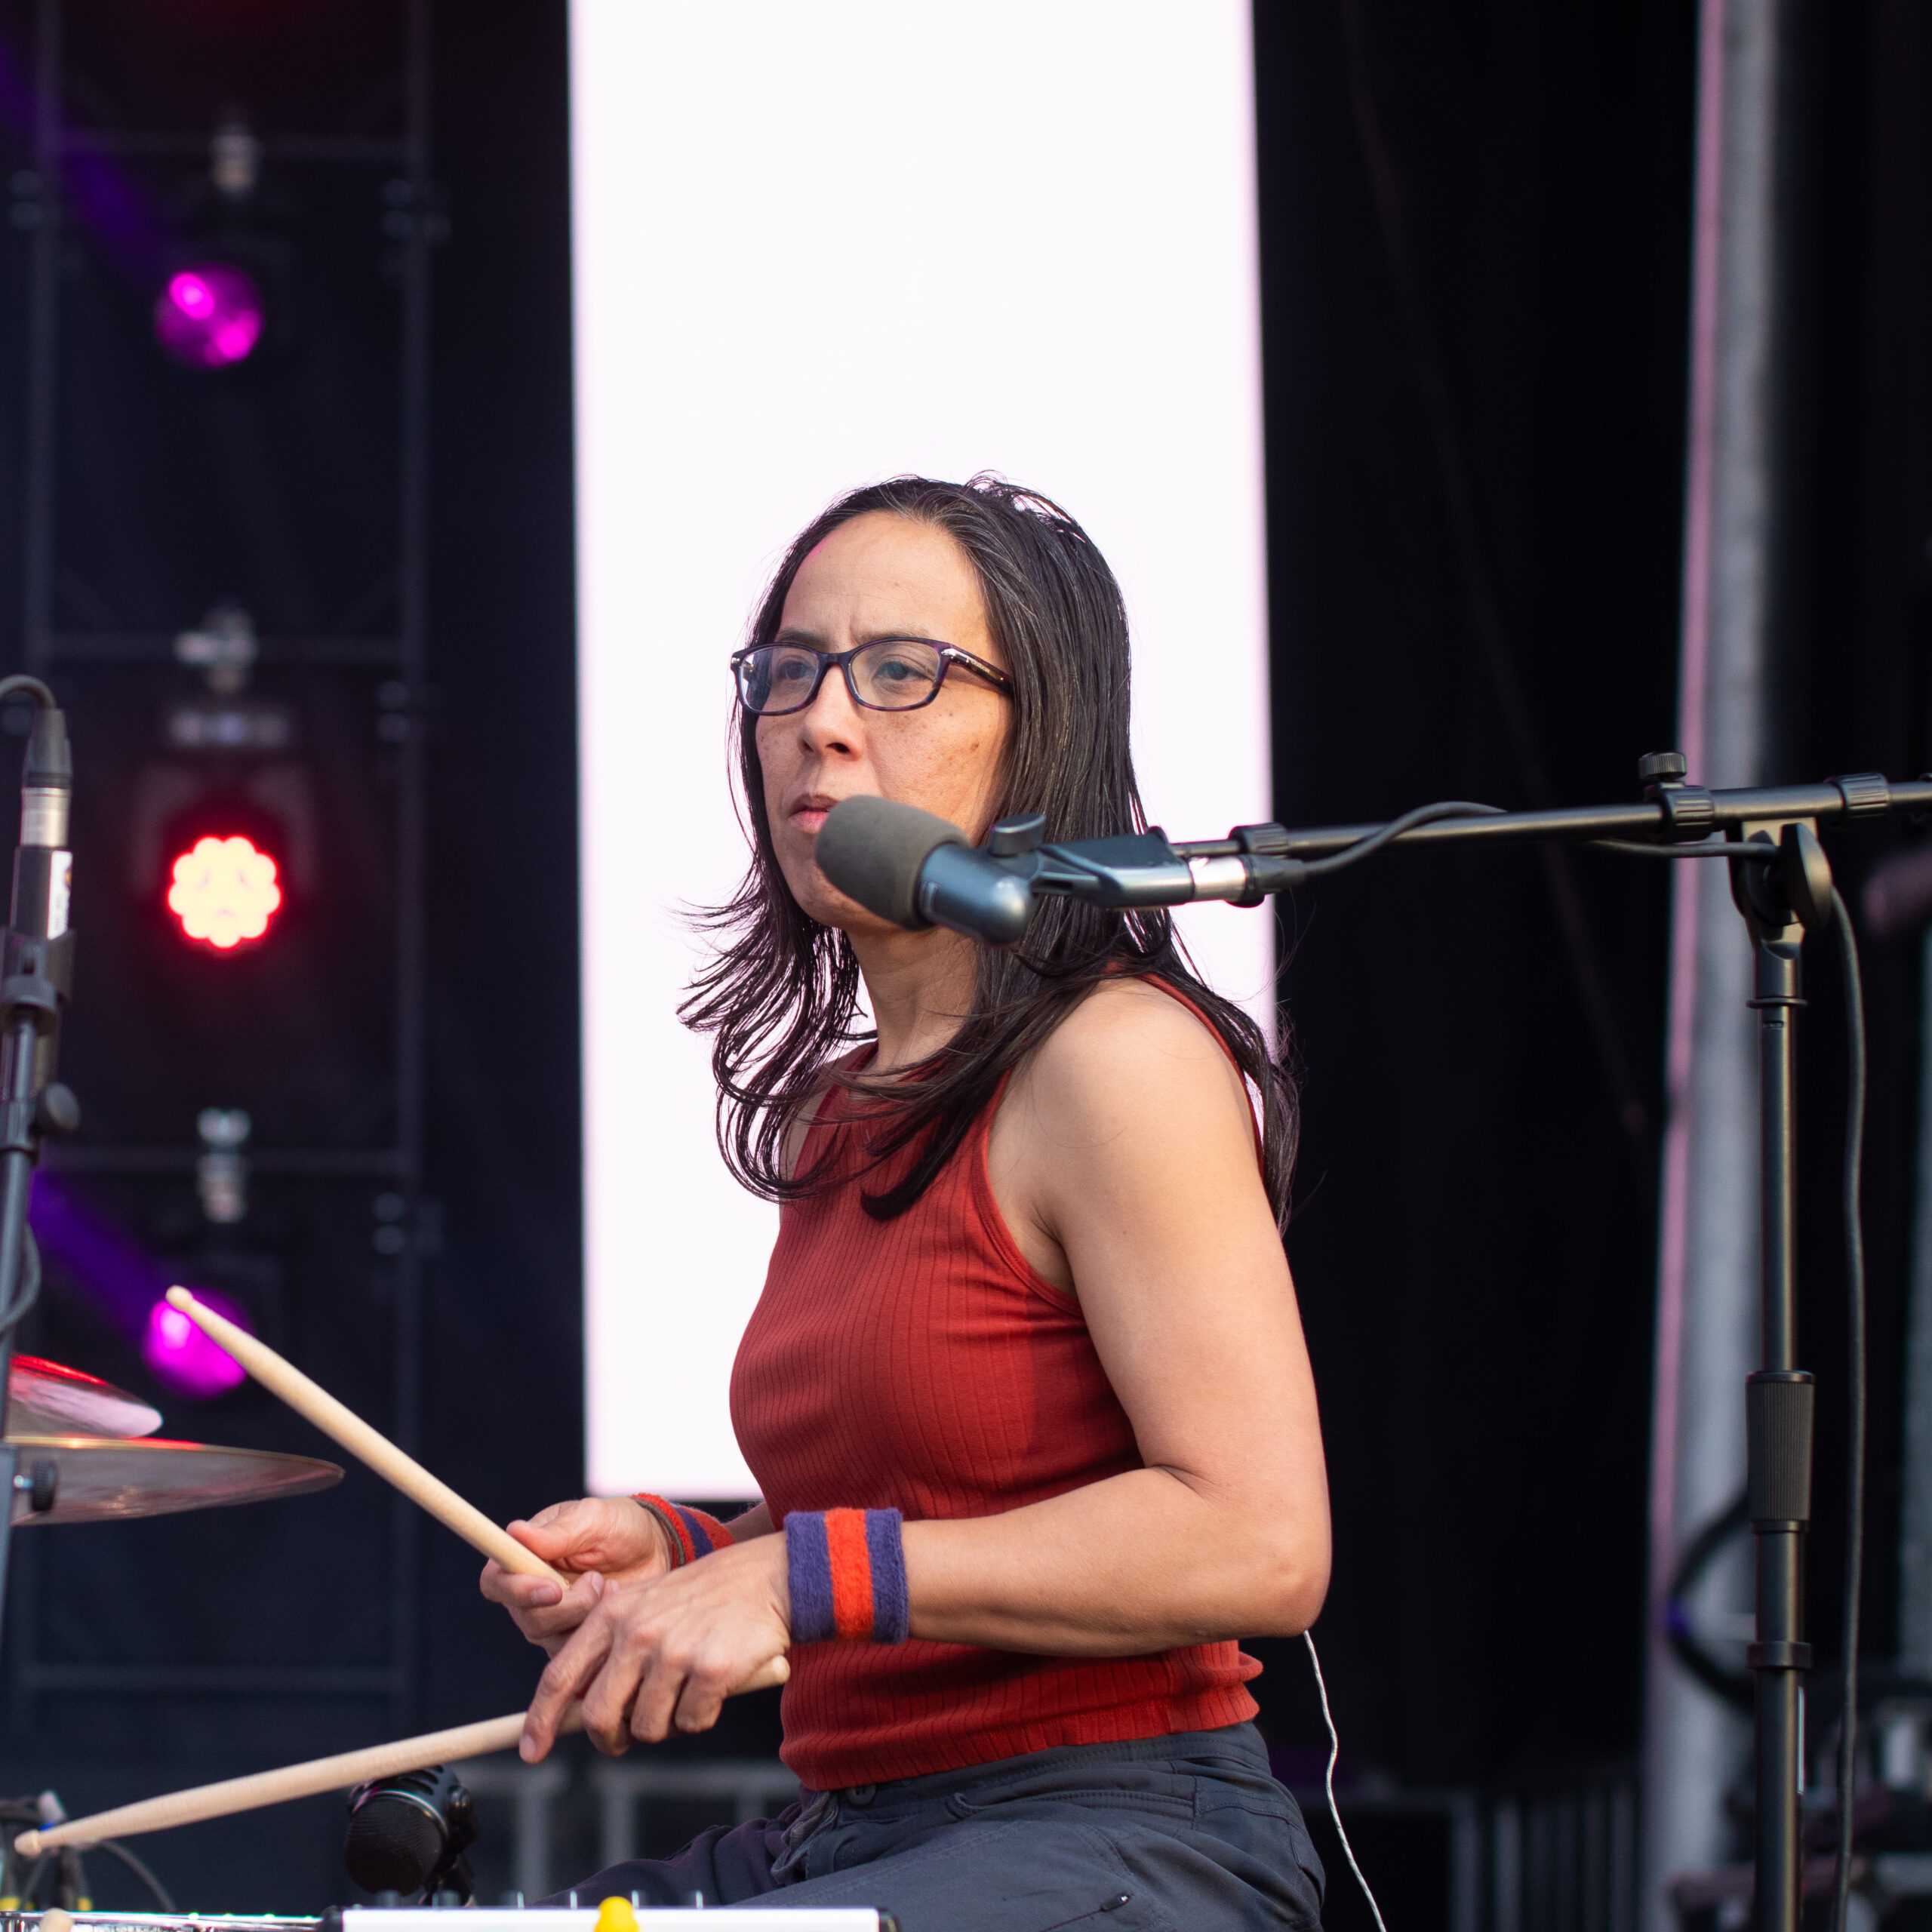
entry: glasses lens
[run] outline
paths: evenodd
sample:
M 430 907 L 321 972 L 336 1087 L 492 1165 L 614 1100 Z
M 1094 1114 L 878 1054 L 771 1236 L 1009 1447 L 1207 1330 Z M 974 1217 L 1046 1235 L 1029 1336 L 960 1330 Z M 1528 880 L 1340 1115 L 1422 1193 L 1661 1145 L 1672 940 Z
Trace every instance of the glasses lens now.
M 768 646 L 751 651 L 740 660 L 738 669 L 740 693 L 745 707 L 755 713 L 767 714 L 797 709 L 807 702 L 818 672 L 817 654 L 794 646 Z
M 886 641 L 865 647 L 854 660 L 852 667 L 861 701 L 875 708 L 889 710 L 914 708 L 929 702 L 939 687 L 945 663 L 937 648 L 926 643 L 907 641 Z

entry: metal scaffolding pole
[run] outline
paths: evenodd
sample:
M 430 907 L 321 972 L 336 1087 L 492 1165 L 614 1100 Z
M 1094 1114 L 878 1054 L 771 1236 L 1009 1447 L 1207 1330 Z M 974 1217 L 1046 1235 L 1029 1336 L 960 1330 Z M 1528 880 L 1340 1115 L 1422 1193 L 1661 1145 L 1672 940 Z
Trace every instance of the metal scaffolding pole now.
M 1665 1932 L 1673 1923 L 1666 1888 L 1672 1872 L 1717 1863 L 1731 1854 L 1722 1801 L 1749 1758 L 1749 1725 L 1682 1669 L 1663 1640 L 1663 1598 L 1681 1552 L 1700 1529 L 1734 1503 L 1745 1486 L 1744 1389 L 1758 1343 L 1758 1023 L 1749 1009 L 1753 961 L 1721 869 L 1681 866 L 1675 875 L 1654 1395 L 1641 1908 L 1646 1932 Z M 1694 783 L 1726 787 L 1764 783 L 1768 728 L 1768 638 L 1774 600 L 1777 377 L 1779 0 L 1701 0 L 1680 686 L 1680 737 Z M 1751 1602 L 1748 1552 L 1740 1543 L 1735 1567 L 1712 1580 L 1737 1611 Z

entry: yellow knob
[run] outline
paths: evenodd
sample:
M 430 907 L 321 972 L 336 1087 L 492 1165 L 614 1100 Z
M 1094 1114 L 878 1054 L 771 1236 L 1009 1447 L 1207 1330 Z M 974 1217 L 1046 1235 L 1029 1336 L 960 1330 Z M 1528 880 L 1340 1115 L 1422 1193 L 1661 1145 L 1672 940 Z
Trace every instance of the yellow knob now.
M 638 1922 L 636 1913 L 629 1900 L 623 1897 L 614 1896 L 605 1898 L 598 1906 L 595 1932 L 638 1932 Z

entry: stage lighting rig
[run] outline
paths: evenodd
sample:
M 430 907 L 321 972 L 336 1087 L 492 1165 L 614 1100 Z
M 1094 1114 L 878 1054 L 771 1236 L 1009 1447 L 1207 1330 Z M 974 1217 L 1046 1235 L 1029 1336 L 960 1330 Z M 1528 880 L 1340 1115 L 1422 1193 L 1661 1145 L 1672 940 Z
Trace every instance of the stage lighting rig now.
M 31 69 L 39 148 L 14 193 L 29 266 L 22 619 L 26 665 L 48 672 L 100 749 L 75 839 L 94 889 L 89 1025 L 72 1070 L 91 1102 L 88 1132 L 63 1149 L 42 1209 L 77 1335 L 107 1320 L 171 1391 L 202 1395 L 192 1337 L 155 1310 L 168 1282 L 226 1293 L 266 1336 L 291 1336 L 417 1431 L 422 1289 L 423 854 L 427 762 L 414 729 L 392 744 L 371 727 L 404 710 L 376 695 L 388 681 L 418 694 L 427 676 L 429 383 L 430 8 L 422 0 L 331 18 L 312 74 L 288 70 L 281 35 L 235 34 L 229 8 L 108 10 L 51 0 L 23 17 L 47 27 Z M 174 1697 L 183 1666 L 242 1737 L 272 1721 L 242 1656 L 207 1663 L 192 1560 L 164 1555 L 131 1693 L 125 1663 L 75 1660 L 60 1626 L 23 1617 L 9 1686 L 63 1740 L 106 1708 L 131 1741 L 148 1735 L 140 1697 Z M 389 1530 L 387 1502 L 343 1500 L 358 1545 L 380 1552 L 352 1580 L 304 1571 L 306 1623 L 275 1635 L 272 1659 L 301 1698 L 417 1694 L 423 1638 L 414 1546 Z M 69 1585 L 109 1604 L 122 1589 L 112 1552 L 74 1542 Z M 352 1653 L 340 1638 L 374 1588 L 390 1597 Z M 391 1192 L 405 1204 L 395 1222 L 371 1220 L 370 1201 Z M 245 1588 L 266 1558 L 251 1550 L 231 1567 Z M 32 1677 L 42 1658 L 62 1659 L 58 1688 Z M 372 1226 L 409 1239 L 371 1252 Z

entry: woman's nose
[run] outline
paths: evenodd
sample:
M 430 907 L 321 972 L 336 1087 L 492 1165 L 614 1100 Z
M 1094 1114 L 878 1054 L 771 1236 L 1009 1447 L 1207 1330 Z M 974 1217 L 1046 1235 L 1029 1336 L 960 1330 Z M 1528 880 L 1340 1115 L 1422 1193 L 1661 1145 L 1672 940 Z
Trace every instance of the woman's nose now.
M 854 750 L 863 733 L 863 715 L 854 703 L 841 669 L 830 666 L 811 703 L 796 715 L 801 740 L 814 751 Z

